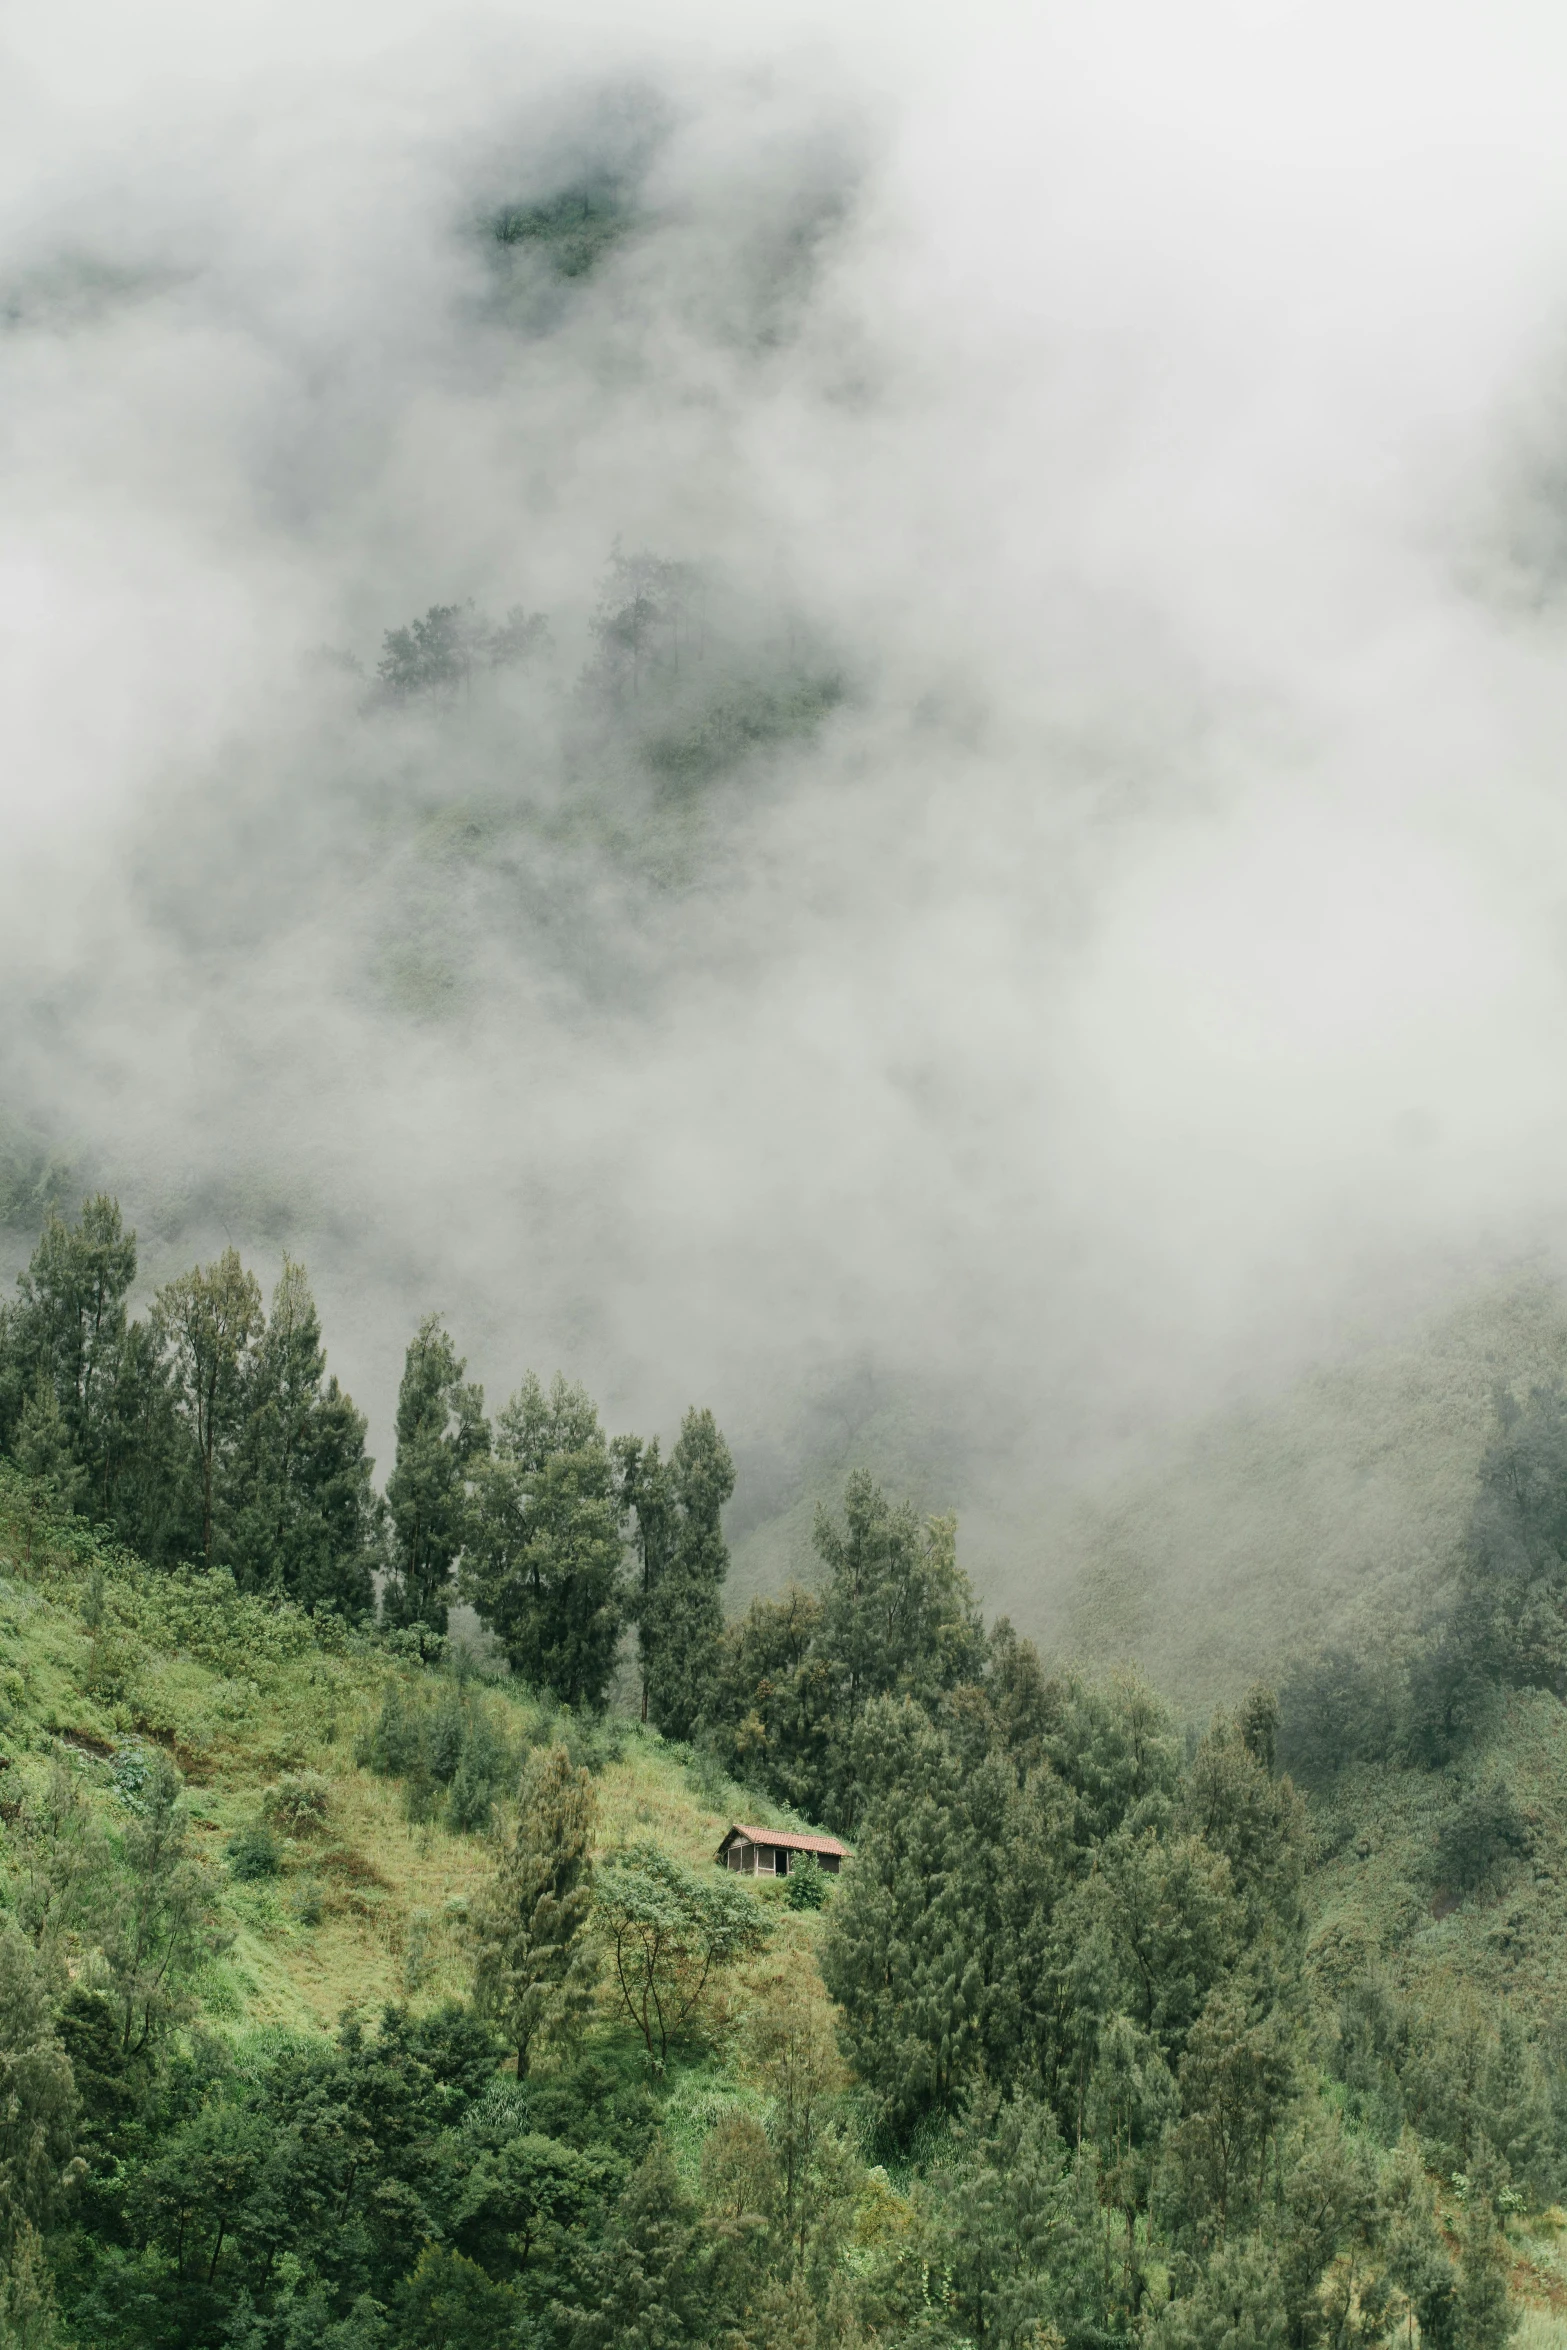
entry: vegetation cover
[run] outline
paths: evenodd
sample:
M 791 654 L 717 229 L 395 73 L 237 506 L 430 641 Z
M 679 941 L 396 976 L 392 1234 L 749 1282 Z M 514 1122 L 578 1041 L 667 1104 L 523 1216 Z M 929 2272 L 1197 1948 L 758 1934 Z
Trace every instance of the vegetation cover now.
M 723 1617 L 731 1461 L 712 1413 L 693 1408 L 674 1444 L 606 1434 L 581 1388 L 528 1376 L 494 1419 L 441 1323 L 424 1322 L 407 1350 L 392 1470 L 376 1493 L 361 1418 L 330 1376 L 304 1270 L 286 1262 L 269 1305 L 234 1251 L 169 1283 L 134 1317 L 135 1241 L 106 1197 L 48 1222 L 0 1337 L 0 2341 L 149 2350 L 723 2345 L 725 2350 L 1431 2345 L 1458 2350 L 1559 2339 L 1558 2198 L 1567 2179 L 1567 2047 L 1558 2025 L 1567 1425 L 1559 1395 L 1501 1396 L 1449 1602 L 1396 1656 L 1304 1655 L 1282 1684 L 1188 1724 L 1135 1675 L 1084 1676 L 980 1615 L 948 1520 L 925 1518 L 858 1475 L 817 1528 L 820 1582 Z M 841 1875 L 735 1876 L 713 1864 L 732 1821 L 831 1830 L 852 1848 Z

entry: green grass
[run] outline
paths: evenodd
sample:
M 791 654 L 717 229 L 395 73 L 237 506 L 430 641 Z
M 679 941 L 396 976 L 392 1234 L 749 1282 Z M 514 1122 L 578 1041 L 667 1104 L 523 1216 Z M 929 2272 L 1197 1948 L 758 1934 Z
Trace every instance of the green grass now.
M 151 1745 L 171 1753 L 184 1779 L 194 1839 L 227 1944 L 196 1985 L 208 2021 L 227 2032 L 330 2029 L 349 2006 L 370 2014 L 391 1998 L 426 2007 L 470 1988 L 465 1916 L 512 1822 L 503 1803 L 488 1836 L 408 1822 L 403 1783 L 375 1775 L 355 1755 L 393 1683 L 417 1705 L 446 1683 L 369 1636 L 237 1593 L 226 1575 L 158 1574 L 73 1522 L 55 1523 L 20 1479 L 0 1470 L 0 1862 L 14 1858 L 19 1809 L 63 1757 L 106 1823 L 125 1819 L 121 1781 Z M 648 1835 L 692 1864 L 708 1862 L 732 1818 L 798 1825 L 786 1810 L 733 1787 L 639 1725 L 625 1722 L 615 1734 L 620 1753 L 597 1771 L 602 1849 Z M 283 1771 L 317 1770 L 330 1790 L 321 1827 L 282 1839 L 277 1876 L 237 1882 L 226 1863 L 228 1839 L 260 1818 L 265 1793 Z M 520 1686 L 501 1681 L 484 1689 L 515 1757 L 543 1737 L 583 1738 L 586 1728 Z M 819 1923 L 782 1908 L 771 1888 L 760 1891 L 776 1923 L 771 1947 L 809 1956 Z M 720 2002 L 715 2028 L 721 2045 L 747 1995 L 743 1980 Z M 94 1570 L 103 1576 L 103 1622 L 91 1631 L 82 1616 Z

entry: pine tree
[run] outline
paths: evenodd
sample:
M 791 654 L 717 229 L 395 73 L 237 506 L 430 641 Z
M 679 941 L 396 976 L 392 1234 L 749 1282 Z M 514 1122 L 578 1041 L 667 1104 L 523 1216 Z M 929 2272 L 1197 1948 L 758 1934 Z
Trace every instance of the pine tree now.
M 833 1672 L 835 1727 L 840 1742 L 849 1735 L 866 1705 L 879 1694 L 909 1695 L 928 1707 L 945 1691 L 979 1676 L 983 1658 L 982 1626 L 968 1579 L 956 1561 L 956 1524 L 950 1517 L 921 1520 L 909 1504 L 894 1507 L 867 1473 L 857 1471 L 847 1482 L 843 1528 L 820 1510 L 813 1541 L 829 1575 L 818 1645 Z
M 396 1416 L 397 1458 L 385 1492 L 391 1531 L 391 1569 L 385 1603 L 388 1619 L 403 1626 L 424 1625 L 445 1633 L 451 1575 L 466 1538 L 470 1515 L 469 1481 L 475 1463 L 489 1451 L 490 1431 L 483 1415 L 483 1388 L 463 1382 L 465 1369 L 437 1315 L 427 1316 L 407 1351 Z
M 732 1458 L 710 1410 L 688 1412 L 668 1466 L 667 1486 L 673 1514 L 664 1569 L 646 1592 L 639 1620 L 648 1715 L 666 1737 L 688 1739 L 709 1707 L 718 1673 L 723 1622 L 721 1595 L 730 1560 L 721 1529 L 721 1513 L 735 1486 Z
M 1011 1770 L 995 1759 L 966 1774 L 948 1743 L 912 1703 L 882 1699 L 869 1709 L 863 1726 L 866 1742 L 879 1749 L 885 1784 L 868 1811 L 852 1871 L 833 1900 L 821 1949 L 822 1979 L 846 2012 L 845 2047 L 889 2130 L 904 2133 L 927 2115 L 953 2111 L 981 2068 L 1001 2083 L 1025 2060 L 1019 2032 L 1019 1994 L 1005 1909 L 1020 1856 L 1009 1827 L 1017 1793 Z M 1043 1853 L 1028 1854 L 1034 1878 L 1048 1883 Z
M 838 2048 L 831 2009 L 798 1970 L 776 1983 L 752 2011 L 747 2038 L 749 2056 L 759 2081 L 771 2099 L 770 2137 L 776 2163 L 784 2237 L 800 2260 L 805 2260 L 822 2196 L 819 2157 L 847 2076 Z
M 43 1451 L 50 1453 L 47 1470 L 64 1497 L 99 1517 L 109 1517 L 122 1442 L 119 1425 L 128 1330 L 126 1299 L 136 1274 L 136 1235 L 125 1231 L 117 1202 L 103 1194 L 87 1198 L 74 1225 L 52 1213 L 18 1285 L 18 1303 L 0 1318 L 0 1443 L 13 1449 L 24 1466 L 36 1467 Z
M 1497 2218 L 1497 2196 L 1507 2182 L 1506 2168 L 1483 2137 L 1473 2145 L 1466 2180 L 1467 2192 L 1461 2236 L 1457 2295 L 1458 2337 L 1465 2350 L 1503 2350 L 1520 2324 L 1520 2314 L 1507 2295 L 1508 2247 Z
M 53 2281 L 41 2236 L 31 2223 L 23 2222 L 14 2240 L 8 2257 L 0 2260 L 0 2350 L 53 2350 L 61 2339 Z
M 1271 2250 L 1258 2242 L 1221 2246 L 1193 2283 L 1190 2291 L 1166 2306 L 1147 2338 L 1151 2350 L 1244 2350 L 1285 2350 L 1289 2332 L 1277 2264 Z
M 191 1850 L 188 1815 L 175 1768 L 164 1753 L 154 1752 L 141 1798 L 142 1810 L 124 1834 L 125 1877 L 112 1911 L 101 1927 L 101 1949 L 121 2021 L 121 2045 L 127 2052 L 140 2053 L 163 2029 L 190 2011 L 189 1976 L 208 1948 L 213 1905 L 206 1874 Z
M 954 2156 L 926 2194 L 927 2257 L 960 2338 L 982 2350 L 1019 2350 L 1042 2339 L 1051 2301 L 1052 2273 L 1059 2262 L 1067 2223 L 1068 2188 L 1066 2151 L 1051 2109 L 1026 2097 L 1002 2104 L 990 2092 L 973 2096 L 968 2112 L 954 2134 Z
M 494 1453 L 478 1471 L 470 1552 L 464 1563 L 461 1589 L 504 1646 L 515 1672 L 574 1707 L 602 1705 L 613 1672 L 622 1622 L 620 1510 L 615 1491 L 614 1464 L 594 1406 L 583 1388 L 557 1375 L 548 1393 L 531 1373 L 498 1420 Z
M 667 2143 L 660 2137 L 630 2181 L 616 2211 L 614 2222 L 589 2278 L 589 2297 L 570 2335 L 571 2350 L 680 2350 L 703 2337 L 703 2312 L 695 2208 L 682 2189 Z
M 127 1324 L 125 1302 L 136 1273 L 136 1236 L 124 1230 L 118 1203 L 102 1194 L 87 1198 L 74 1225 L 53 1213 L 45 1226 L 28 1268 L 19 1281 L 21 1349 L 27 1371 L 47 1370 L 69 1420 L 77 1456 L 86 1467 L 103 1456 L 105 1419 L 112 1409 L 114 1385 Z
M 532 2051 L 541 2037 L 569 2031 L 590 2000 L 597 1968 L 589 1935 L 592 1900 L 592 1845 L 597 1805 L 589 1772 L 573 1768 L 563 1745 L 532 1754 L 521 1783 L 516 1837 L 473 1917 L 476 2004 L 504 2030 L 516 2049 L 518 2078 L 527 2075 Z

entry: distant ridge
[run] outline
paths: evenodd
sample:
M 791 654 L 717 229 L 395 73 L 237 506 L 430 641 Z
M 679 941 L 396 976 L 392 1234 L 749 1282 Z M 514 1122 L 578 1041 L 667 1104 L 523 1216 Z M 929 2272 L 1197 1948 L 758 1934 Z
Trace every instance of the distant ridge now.
M 1442 1588 L 1467 1509 L 1498 1383 L 1521 1389 L 1567 1371 L 1567 1300 L 1559 1286 L 1531 1273 L 1445 1313 L 1419 1336 L 1303 1378 L 1277 1403 L 1212 1419 L 1172 1443 L 1159 1467 L 1127 1476 L 1079 1507 L 1057 1539 L 1044 1588 L 1059 1595 L 1042 1630 L 1063 1652 L 1094 1664 L 1132 1660 L 1173 1699 L 1196 1710 L 1232 1696 L 1300 1648 L 1331 1640 L 1369 1650 L 1407 1638 Z M 1013 1603 L 1021 1629 L 1029 1610 Z

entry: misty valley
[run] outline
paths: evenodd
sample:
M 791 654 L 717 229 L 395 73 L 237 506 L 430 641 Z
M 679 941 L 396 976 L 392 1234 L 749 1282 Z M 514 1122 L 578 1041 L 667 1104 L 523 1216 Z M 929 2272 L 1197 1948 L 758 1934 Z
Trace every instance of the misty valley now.
M 266 8 L 12 0 L 0 65 L 0 2350 L 1567 2350 L 1567 160 L 1561 12 L 1223 0 L 964 10 L 682 0 L 269 0 Z

